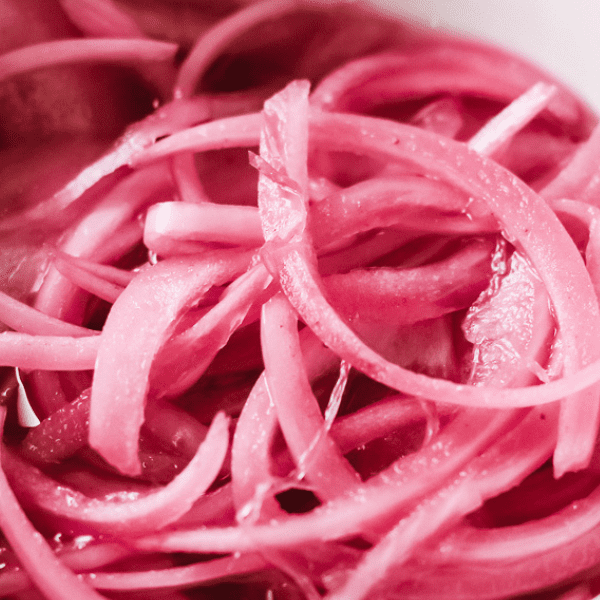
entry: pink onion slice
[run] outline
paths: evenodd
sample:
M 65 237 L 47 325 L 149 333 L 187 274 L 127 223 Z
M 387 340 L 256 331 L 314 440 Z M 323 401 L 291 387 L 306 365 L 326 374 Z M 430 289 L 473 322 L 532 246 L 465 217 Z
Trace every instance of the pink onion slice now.
M 598 177 L 598 173 L 596 157 L 600 148 L 600 126 L 597 126 L 592 133 L 587 141 L 579 147 L 577 151 L 568 164 L 554 179 L 543 188 L 540 193 L 543 197 L 549 200 L 557 200 L 563 198 L 578 199 L 580 195 L 590 183 L 593 177 Z
M 222 413 L 218 413 L 192 460 L 174 479 L 165 486 L 143 495 L 134 492 L 131 498 L 100 499 L 90 498 L 80 492 L 58 484 L 17 456 L 7 454 L 5 467 L 14 486 L 18 487 L 18 493 L 23 502 L 76 522 L 86 524 L 99 531 L 119 533 L 129 536 L 161 529 L 178 519 L 187 512 L 198 498 L 203 495 L 218 475 L 226 455 L 229 442 L 229 419 Z
M 470 148 L 482 154 L 490 156 L 506 141 L 535 117 L 542 110 L 546 107 L 558 91 L 556 86 L 539 82 L 533 86 L 512 102 L 500 113 L 493 118 L 469 140 Z
M 115 240 L 115 233 L 129 223 L 138 210 L 156 194 L 168 194 L 172 187 L 171 176 L 165 165 L 158 164 L 131 174 L 113 187 L 95 207 L 92 211 L 83 218 L 61 243 L 60 251 L 79 257 L 91 257 L 100 262 L 116 260 L 129 248 L 123 248 L 118 244 L 108 243 Z M 74 302 L 78 288 L 52 267 L 44 280 L 36 298 L 35 307 L 42 311 L 58 318 L 81 319 L 82 303 Z M 134 243 L 138 241 L 142 231 L 138 229 Z M 74 309 L 73 304 L 78 305 L 78 310 Z
M 147 212 L 144 230 L 144 240 L 146 245 L 150 247 L 155 243 L 155 239 L 159 237 L 167 237 L 189 241 L 214 242 L 244 246 L 257 246 L 264 242 L 256 207 L 212 204 L 207 203 L 201 204 L 186 202 L 164 202 L 155 204 Z
M 101 340 L 101 336 L 91 335 L 77 338 L 65 335 L 55 336 L 43 336 L 12 332 L 0 333 L 0 365 L 18 367 L 24 369 L 31 369 L 65 371 L 77 371 L 93 369 Z
M 231 42 L 237 36 L 256 24 L 278 17 L 296 7 L 295 1 L 287 0 L 264 0 L 250 5 L 228 17 L 222 20 L 205 35 L 201 37 L 189 54 L 180 68 L 173 95 L 177 98 L 187 98 L 193 95 L 195 89 L 201 77 L 214 59 L 222 52 L 227 43 Z
M 257 264 L 233 281 L 216 304 L 209 309 L 189 328 L 176 336 L 165 345 L 157 357 L 155 370 L 151 375 L 151 385 L 157 390 L 156 394 L 162 397 L 174 397 L 181 393 L 198 380 L 208 367 L 219 350 L 225 346 L 233 333 L 243 324 L 253 306 L 273 293 L 267 288 L 272 278 L 261 264 Z M 201 359 L 196 355 L 201 353 Z
M 87 336 L 96 334 L 93 330 L 68 323 L 61 320 L 45 314 L 21 302 L 0 291 L 0 321 L 16 331 L 29 334 L 46 335 L 63 335 L 77 337 Z
M 38 589 L 42 591 L 49 600 L 65 600 L 69 598 L 79 598 L 83 600 L 99 600 L 103 597 L 76 577 L 70 569 L 64 566 L 60 559 L 54 553 L 44 538 L 33 526 L 23 511 L 9 485 L 4 472 L 0 469 L 0 525 L 2 530 L 29 576 Z M 2 407 L 0 414 L 3 422 L 7 411 Z
M 74 401 L 68 403 L 43 420 L 37 427 L 31 428 L 21 445 L 21 451 L 25 457 L 35 463 L 45 463 L 58 462 L 71 456 L 86 444 L 88 432 L 87 423 L 89 416 L 89 409 L 90 389 L 86 388 Z
M 108 282 L 115 284 L 121 287 L 126 287 L 136 275 L 130 271 L 109 265 L 102 264 L 91 259 L 78 256 L 73 256 L 65 252 L 58 250 L 52 250 L 51 253 L 54 258 L 69 262 L 83 270 L 85 270 Z
M 323 286 L 332 304 L 341 315 L 351 322 L 365 316 L 372 321 L 384 321 L 390 324 L 407 324 L 434 318 L 470 306 L 487 285 L 491 274 L 490 259 L 494 243 L 488 240 L 475 240 L 447 258 L 424 266 L 412 268 L 376 268 L 354 269 L 348 273 L 330 275 L 323 278 Z
M 173 154 L 189 151 L 198 152 L 205 150 L 238 147 L 257 146 L 262 118 L 262 113 L 251 113 L 246 115 L 228 117 L 179 131 L 145 148 L 140 146 L 130 153 L 127 158 L 129 164 L 135 168 Z
M 440 181 L 409 173 L 393 176 L 374 177 L 335 192 L 321 200 L 311 202 L 309 209 L 311 231 L 316 248 L 365 231 L 388 227 L 420 231 L 436 231 L 439 222 L 439 230 L 451 233 L 483 233 L 496 231 L 499 225 L 487 208 L 474 205 L 467 194 Z
M 500 387 L 517 387 L 534 384 L 538 380 L 547 381 L 550 376 L 541 365 L 547 364 L 555 334 L 555 324 L 550 311 L 548 296 L 540 279 L 519 252 L 514 251 L 508 259 L 504 255 L 504 249 L 501 245 L 493 259 L 496 269 L 488 287 L 469 308 L 461 325 L 466 339 L 473 344 L 473 357 L 468 382 L 477 385 L 494 385 Z
M 111 0 L 59 0 L 61 6 L 71 20 L 78 28 L 89 36 L 106 37 L 140 38 L 145 37 L 135 20 L 122 10 Z
M 443 97 L 440 99 L 434 100 L 421 109 L 411 119 L 409 124 L 455 139 L 458 134 L 464 125 L 464 117 L 463 117 L 460 103 L 457 99 L 450 97 Z
M 261 321 L 261 336 L 267 389 L 276 409 L 281 429 L 297 466 L 299 478 L 306 478 L 321 499 L 330 499 L 342 494 L 351 493 L 359 483 L 358 475 L 342 455 L 339 449 L 327 431 L 322 413 L 310 387 L 309 380 L 303 364 L 295 314 L 284 295 L 276 295 L 264 305 Z
M 116 284 L 106 280 L 77 265 L 74 261 L 69 261 L 58 256 L 54 261 L 53 265 L 59 273 L 65 277 L 73 284 L 85 291 L 112 304 L 114 303 L 124 288 Z
M 142 61 L 163 61 L 172 60 L 177 50 L 177 45 L 169 43 L 150 40 L 126 39 L 111 39 L 109 44 L 105 39 L 84 39 L 58 40 L 42 43 L 11 51 L 0 56 L 0 80 L 4 80 L 12 76 L 32 70 L 50 66 L 73 63 L 98 62 L 106 61 L 130 64 Z
M 273 497 L 277 490 L 278 479 L 271 472 L 273 459 L 271 444 L 277 429 L 277 413 L 267 390 L 266 377 L 264 372 L 256 382 L 245 404 L 237 424 L 232 447 L 232 461 L 231 465 L 233 494 L 237 520 L 242 524 L 259 522 L 262 515 L 265 519 L 283 514 Z M 308 376 L 311 381 L 334 366 L 337 361 L 336 357 L 326 348 L 320 342 L 306 327 L 300 334 L 302 352 L 305 359 Z
M 143 269 L 117 299 L 106 321 L 95 367 L 91 401 L 89 442 L 105 459 L 126 474 L 135 475 L 142 469 L 137 455 L 139 430 L 143 421 L 150 371 L 154 357 L 172 332 L 178 317 L 187 309 L 197 303 L 212 286 L 225 284 L 246 268 L 251 257 L 247 254 L 229 251 L 222 251 L 199 257 L 172 259 Z
M 117 572 L 94 572 L 83 575 L 82 579 L 90 585 L 101 590 L 155 590 L 175 588 L 185 588 L 245 575 L 266 569 L 270 564 L 258 553 L 236 554 L 225 557 L 179 567 L 175 567 L 145 571 Z

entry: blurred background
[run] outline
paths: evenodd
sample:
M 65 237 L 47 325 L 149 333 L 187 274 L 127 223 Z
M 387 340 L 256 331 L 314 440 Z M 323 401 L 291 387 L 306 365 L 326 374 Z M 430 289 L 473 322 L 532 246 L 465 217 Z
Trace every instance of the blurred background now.
M 532 59 L 561 78 L 565 82 L 581 93 L 596 109 L 600 111 L 600 0 L 369 0 L 387 11 L 396 12 L 415 19 L 428 26 L 441 27 L 487 39 Z

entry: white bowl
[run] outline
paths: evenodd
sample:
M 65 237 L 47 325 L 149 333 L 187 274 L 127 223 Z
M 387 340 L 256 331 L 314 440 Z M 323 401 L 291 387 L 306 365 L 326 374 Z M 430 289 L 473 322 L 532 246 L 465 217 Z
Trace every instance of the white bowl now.
M 600 0 L 369 0 L 385 11 L 414 19 L 423 24 L 468 34 L 491 41 L 530 59 L 553 73 L 574 89 L 596 109 L 600 112 Z

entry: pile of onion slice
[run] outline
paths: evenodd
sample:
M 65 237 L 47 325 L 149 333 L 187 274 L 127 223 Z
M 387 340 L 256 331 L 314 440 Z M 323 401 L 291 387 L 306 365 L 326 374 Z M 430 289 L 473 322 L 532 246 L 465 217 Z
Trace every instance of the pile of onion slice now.
M 170 9 L 156 1 L 152 20 L 134 4 L 110 0 L 60 1 L 65 34 L 12 48 L 0 56 L 0 93 L 9 98 L 17 85 L 35 85 L 40 72 L 92 65 L 129 70 L 132 80 L 156 94 L 153 109 L 76 174 L 61 177 L 61 154 L 53 160 L 31 140 L 3 151 L 14 163 L 14 179 L 1 188 L 28 198 L 1 219 L 4 285 L 0 292 L 1 444 L 0 496 L 1 598 L 223 598 L 287 600 L 498 599 L 536 593 L 536 598 L 592 600 L 600 591 L 600 166 L 600 124 L 582 100 L 548 74 L 506 51 L 384 18 L 359 4 L 265 0 L 229 10 L 218 18 L 200 3 L 187 15 L 201 33 L 192 48 L 151 38 L 149 22 L 172 28 Z M 43 178 L 57 172 L 53 191 L 33 201 Z

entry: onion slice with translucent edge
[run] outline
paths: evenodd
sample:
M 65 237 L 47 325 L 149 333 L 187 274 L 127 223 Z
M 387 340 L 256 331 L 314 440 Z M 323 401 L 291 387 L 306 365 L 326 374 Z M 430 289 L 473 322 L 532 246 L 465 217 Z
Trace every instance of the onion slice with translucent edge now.
M 504 143 L 542 111 L 557 93 L 558 87 L 540 82 L 533 86 L 508 105 L 505 109 L 493 118 L 469 140 L 469 147 L 483 155 L 490 156 Z
M 136 475 L 142 470 L 137 456 L 139 431 L 144 419 L 144 408 L 149 387 L 150 368 L 157 353 L 173 331 L 178 317 L 200 300 L 212 286 L 226 284 L 246 269 L 252 256 L 234 251 L 221 251 L 197 257 L 171 259 L 143 269 L 121 294 L 113 306 L 104 326 L 93 379 L 90 412 L 89 443 L 111 464 L 125 474 Z
M 309 481 L 313 483 L 319 496 L 328 499 L 351 491 L 360 482 L 357 474 L 343 456 L 326 430 L 319 406 L 312 392 L 306 371 L 303 366 L 295 314 L 285 297 L 277 295 L 264 305 L 261 320 L 261 334 L 267 389 L 275 405 L 283 433 L 301 475 L 305 473 Z M 294 81 L 264 104 L 265 126 L 261 132 L 260 157 L 269 170 L 274 169 L 283 182 L 274 181 L 259 168 L 259 211 L 265 241 L 285 240 L 306 228 L 308 193 L 307 157 L 308 153 L 308 81 Z
M 209 242 L 216 242 L 241 246 L 258 246 L 264 241 L 256 207 L 171 201 L 154 204 L 147 212 L 144 228 L 144 243 L 151 248 L 157 238 L 166 237 L 179 240 Z
M 303 363 L 296 316 L 284 295 L 278 294 L 264 305 L 261 320 L 261 335 L 267 390 L 275 406 L 283 435 L 295 461 L 300 479 L 305 477 L 322 500 L 329 499 L 352 491 L 360 482 L 358 475 L 341 453 L 339 448 L 328 433 L 320 407 L 311 389 L 309 379 Z
M 263 120 L 262 113 L 251 113 L 243 115 L 227 117 L 180 130 L 167 137 L 147 146 L 140 146 L 129 152 L 127 159 L 129 165 L 136 168 L 165 157 L 188 151 L 199 152 L 203 151 L 236 147 L 250 147 L 258 145 L 260 129 Z M 113 172 L 109 170 L 106 174 Z
M 474 205 L 467 195 L 443 182 L 413 174 L 375 177 L 335 192 L 321 200 L 311 202 L 309 209 L 309 224 L 314 243 L 318 248 L 336 240 L 372 229 L 390 227 L 419 231 L 434 231 L 438 230 L 451 233 L 453 223 L 456 233 L 484 233 L 498 231 L 498 223 L 486 207 Z

